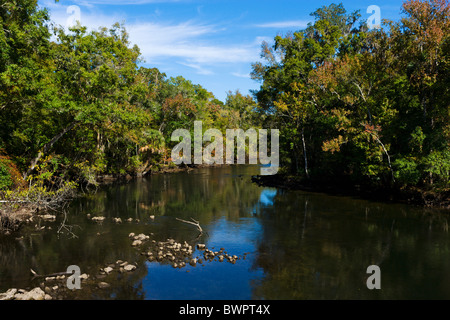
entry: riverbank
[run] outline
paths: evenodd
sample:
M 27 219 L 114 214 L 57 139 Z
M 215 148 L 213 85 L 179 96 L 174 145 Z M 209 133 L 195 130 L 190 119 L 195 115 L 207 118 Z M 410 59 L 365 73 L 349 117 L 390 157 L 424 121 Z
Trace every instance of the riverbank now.
M 281 174 L 276 175 L 262 176 L 253 176 L 251 180 L 259 186 L 272 187 L 288 190 L 300 190 L 310 192 L 316 192 L 325 193 L 331 195 L 359 197 L 363 199 L 395 203 L 401 203 L 428 208 L 450 210 L 450 190 L 446 190 L 439 192 L 414 188 L 395 189 L 383 188 L 376 189 L 372 187 L 350 184 L 338 183 L 331 181 L 324 182 L 312 181 L 308 181 L 300 177 Z
M 141 175 L 120 174 L 116 175 L 103 175 L 95 177 L 97 184 L 93 187 L 85 185 L 79 186 L 78 190 L 73 193 L 69 190 L 65 190 L 63 195 L 56 193 L 54 197 L 59 197 L 59 199 L 47 199 L 51 194 L 44 196 L 40 195 L 37 200 L 28 199 L 24 200 L 13 199 L 12 201 L 6 201 L 2 199 L 3 203 L 0 207 L 0 234 L 8 235 L 19 230 L 22 225 L 33 221 L 32 217 L 46 215 L 48 211 L 48 207 L 51 207 L 52 211 L 57 212 L 66 204 L 78 195 L 84 193 L 96 192 L 96 188 L 106 186 L 117 183 L 125 183 L 134 179 L 148 176 L 164 174 L 173 174 L 183 172 L 187 172 L 206 167 L 215 167 L 219 165 L 208 165 L 204 164 L 198 165 L 193 164 L 191 165 L 183 165 L 179 166 L 167 165 L 160 166 L 157 170 L 153 170 Z M 46 198 L 44 202 L 42 204 L 42 198 Z M 44 195 L 44 190 L 40 190 Z

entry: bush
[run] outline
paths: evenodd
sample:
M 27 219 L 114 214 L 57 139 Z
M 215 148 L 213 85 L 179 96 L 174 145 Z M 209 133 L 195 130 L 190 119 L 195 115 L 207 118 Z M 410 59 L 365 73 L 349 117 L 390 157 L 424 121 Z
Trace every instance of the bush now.
M 5 190 L 21 188 L 25 185 L 25 181 L 24 181 L 20 172 L 17 167 L 11 159 L 0 149 L 0 190 Z
M 0 159 L 0 190 L 6 190 L 10 188 L 13 183 L 11 175 L 8 169 L 8 166 L 7 161 L 2 159 L 1 161 Z
M 416 185 L 419 181 L 421 177 L 421 172 L 418 167 L 418 163 L 414 159 L 406 158 L 401 158 L 396 160 L 393 164 L 394 168 L 394 175 L 396 180 L 400 183 L 404 185 Z

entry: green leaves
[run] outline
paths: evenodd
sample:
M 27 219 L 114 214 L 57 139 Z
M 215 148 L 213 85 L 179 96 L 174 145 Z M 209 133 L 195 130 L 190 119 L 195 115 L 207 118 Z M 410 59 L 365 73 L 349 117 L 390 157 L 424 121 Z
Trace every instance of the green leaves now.
M 274 48 L 263 44 L 262 57 L 266 59 L 266 65 L 259 63 L 253 65 L 253 78 L 262 81 L 260 90 L 255 93 L 263 113 L 268 117 L 268 122 L 282 128 L 284 149 L 291 151 L 284 164 L 297 163 L 292 169 L 297 172 L 301 158 L 316 178 L 321 179 L 328 176 L 362 182 L 370 181 L 377 186 L 410 185 L 448 185 L 447 155 L 449 151 L 450 125 L 448 98 L 449 64 L 450 43 L 448 39 L 450 6 L 448 1 L 438 0 L 423 1 L 412 0 L 404 3 L 403 8 L 405 18 L 396 23 L 385 22 L 389 29 L 369 31 L 358 11 L 349 14 L 341 4 L 325 6 L 311 14 L 316 20 L 305 29 L 285 36 L 276 36 Z

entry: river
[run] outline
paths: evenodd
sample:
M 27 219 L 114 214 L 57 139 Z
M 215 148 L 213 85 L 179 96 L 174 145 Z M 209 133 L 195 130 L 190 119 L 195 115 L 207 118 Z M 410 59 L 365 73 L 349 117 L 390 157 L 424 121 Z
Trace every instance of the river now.
M 322 194 L 260 187 L 251 182 L 251 176 L 260 173 L 257 166 L 225 166 L 212 168 L 203 168 L 181 173 L 155 175 L 101 188 L 94 194 L 76 199 L 67 210 L 66 228 L 60 229 L 63 218 L 60 214 L 55 222 L 37 222 L 38 226 L 32 225 L 24 227 L 17 235 L 0 237 L 0 293 L 10 288 L 31 288 L 35 285 L 30 268 L 43 275 L 66 270 L 69 265 L 78 265 L 82 273 L 93 275 L 100 269 L 118 260 L 131 262 L 138 267 L 135 271 L 127 273 L 114 272 L 98 279 L 111 285 L 106 289 L 77 289 L 77 298 L 88 299 L 206 300 L 263 299 L 271 300 L 334 299 L 450 299 L 450 235 L 448 231 L 448 213 L 400 204 L 390 204 Z M 171 264 L 147 260 L 140 249 L 131 246 L 130 233 L 150 235 L 150 240 L 161 241 L 168 239 L 189 243 L 195 250 L 191 257 L 202 258 L 202 250 L 195 249 L 197 244 L 204 244 L 213 251 L 222 248 L 229 254 L 239 257 L 234 263 L 215 259 L 175 269 Z M 371 265 L 379 265 L 381 274 L 381 289 L 368 290 L 366 282 L 369 275 L 366 268 Z M 185 223 L 175 218 L 186 220 L 195 219 L 203 229 L 202 235 L 194 225 Z M 93 221 L 88 216 L 105 216 L 103 223 Z M 122 223 L 115 223 L 112 218 L 121 218 Z

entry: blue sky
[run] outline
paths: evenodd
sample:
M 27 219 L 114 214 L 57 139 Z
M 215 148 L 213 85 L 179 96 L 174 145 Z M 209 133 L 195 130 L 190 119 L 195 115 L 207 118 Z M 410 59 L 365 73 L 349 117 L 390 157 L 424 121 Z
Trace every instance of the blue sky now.
M 219 99 L 225 101 L 227 92 L 238 90 L 247 95 L 250 90 L 259 88 L 259 84 L 250 78 L 251 66 L 253 62 L 259 61 L 262 41 L 271 42 L 276 35 L 303 29 L 311 19 L 310 13 L 325 5 L 342 2 L 348 11 L 361 10 L 362 18 L 367 19 L 371 14 L 366 11 L 370 5 L 380 6 L 382 19 L 399 20 L 402 0 L 352 0 L 332 1 L 280 0 L 276 1 L 258 0 L 134 0 L 127 1 L 111 0 L 60 0 L 58 4 L 53 0 L 38 0 L 39 5 L 50 10 L 52 20 L 64 27 L 78 17 L 82 24 L 94 29 L 103 26 L 109 27 L 116 22 L 124 22 L 132 43 L 139 46 L 147 67 L 156 67 L 170 77 L 180 75 L 196 84 L 200 84 Z M 73 5 L 77 6 L 75 11 L 67 9 Z

